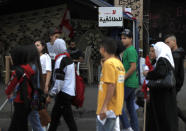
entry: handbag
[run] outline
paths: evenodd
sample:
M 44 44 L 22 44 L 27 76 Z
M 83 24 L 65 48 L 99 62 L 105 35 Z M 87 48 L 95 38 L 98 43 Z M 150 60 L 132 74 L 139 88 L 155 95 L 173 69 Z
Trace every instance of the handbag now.
M 147 84 L 148 87 L 151 88 L 155 89 L 155 88 L 159 89 L 157 88 L 168 88 L 166 89 L 174 88 L 176 85 L 176 80 L 174 74 L 173 69 L 172 69 L 168 71 L 165 77 L 160 79 L 154 80 L 149 80 L 149 82 Z M 167 62 L 163 59 L 161 59 L 165 62 L 166 66 L 166 69 L 168 69 L 168 67 Z
M 43 126 L 47 126 L 51 121 L 51 118 L 46 109 L 46 108 L 39 111 L 41 125 Z

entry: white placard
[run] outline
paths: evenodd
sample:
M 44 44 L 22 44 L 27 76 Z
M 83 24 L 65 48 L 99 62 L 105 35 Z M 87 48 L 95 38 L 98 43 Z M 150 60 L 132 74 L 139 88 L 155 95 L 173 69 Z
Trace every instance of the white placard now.
M 132 13 L 132 12 L 131 8 L 125 8 L 125 12 L 129 12 Z
M 99 16 L 98 20 L 99 24 L 99 27 L 119 27 L 123 26 L 123 11 L 122 7 L 99 7 L 98 10 Z

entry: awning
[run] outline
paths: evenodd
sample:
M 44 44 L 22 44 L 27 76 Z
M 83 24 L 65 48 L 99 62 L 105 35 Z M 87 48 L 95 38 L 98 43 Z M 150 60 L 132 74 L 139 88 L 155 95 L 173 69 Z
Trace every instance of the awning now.
M 102 0 L 89 0 L 92 2 L 101 7 L 111 7 L 114 6 Z

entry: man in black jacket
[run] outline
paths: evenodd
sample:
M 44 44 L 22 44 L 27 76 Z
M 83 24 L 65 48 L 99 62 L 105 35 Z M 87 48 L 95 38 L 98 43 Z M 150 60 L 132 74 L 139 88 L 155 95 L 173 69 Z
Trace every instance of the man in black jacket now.
M 176 85 L 176 93 L 178 93 L 181 89 L 182 85 L 183 87 L 184 77 L 184 60 L 185 54 L 184 49 L 180 47 L 178 49 L 178 47 L 175 35 L 167 35 L 165 38 L 165 43 L 171 48 L 174 61 L 175 65 L 175 69 Z M 177 108 L 178 112 L 178 116 L 186 123 L 186 118 L 178 106 Z

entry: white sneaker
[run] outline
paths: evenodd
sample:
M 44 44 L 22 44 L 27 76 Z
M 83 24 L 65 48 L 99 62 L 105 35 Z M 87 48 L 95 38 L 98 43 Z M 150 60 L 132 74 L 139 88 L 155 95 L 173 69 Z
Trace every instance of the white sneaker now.
M 122 129 L 121 131 L 135 131 L 130 127 L 126 129 Z

